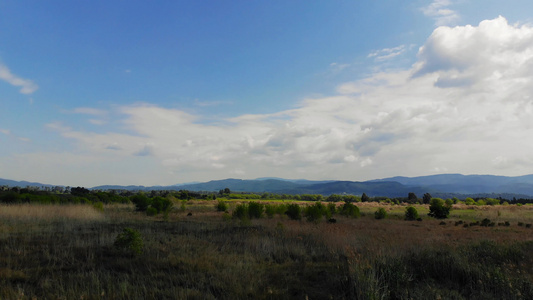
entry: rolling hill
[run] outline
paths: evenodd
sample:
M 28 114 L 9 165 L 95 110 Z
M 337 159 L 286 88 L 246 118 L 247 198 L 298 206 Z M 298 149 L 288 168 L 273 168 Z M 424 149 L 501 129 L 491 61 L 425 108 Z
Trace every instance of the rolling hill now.
M 392 177 L 361 182 L 349 181 L 314 181 L 302 179 L 292 180 L 271 177 L 252 180 L 234 179 L 214 180 L 209 182 L 180 184 L 168 186 L 131 186 L 111 185 L 97 186 L 90 189 L 99 190 L 182 190 L 215 192 L 227 188 L 235 192 L 241 192 L 293 194 L 321 194 L 326 196 L 333 194 L 345 194 L 360 195 L 365 192 L 368 196 L 405 197 L 412 191 L 420 197 L 425 193 L 430 193 L 434 196 L 445 198 L 457 196 L 458 197 L 472 196 L 516 198 L 533 198 L 533 175 L 518 176 L 514 177 L 489 175 L 438 174 L 429 176 L 411 177 Z M 51 187 L 52 185 L 31 182 L 0 179 L 0 186 L 17 186 L 21 187 L 32 186 L 46 186 Z

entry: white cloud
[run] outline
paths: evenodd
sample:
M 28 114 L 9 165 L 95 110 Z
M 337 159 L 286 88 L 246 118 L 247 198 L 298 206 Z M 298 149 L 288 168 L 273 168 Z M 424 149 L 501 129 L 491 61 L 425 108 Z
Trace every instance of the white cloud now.
M 421 9 L 424 14 L 425 15 L 434 19 L 435 21 L 435 25 L 438 26 L 454 25 L 460 18 L 459 14 L 455 11 L 448 8 L 453 3 L 449 0 L 434 0 L 431 4 Z
M 194 100 L 194 105 L 201 107 L 219 106 L 222 105 L 233 105 L 233 102 L 229 101 L 201 101 L 197 99 Z
M 105 125 L 107 122 L 103 120 L 97 119 L 89 119 L 89 122 L 94 125 Z
M 158 162 L 157 167 L 165 170 L 154 173 L 159 183 L 164 184 L 195 180 L 226 178 L 234 174 L 244 178 L 275 176 L 293 178 L 362 180 L 398 175 L 416 176 L 442 171 L 470 174 L 494 173 L 508 175 L 531 173 L 533 157 L 527 150 L 533 148 L 533 95 L 533 27 L 510 25 L 502 17 L 482 22 L 478 26 L 438 27 L 420 49 L 417 62 L 411 69 L 376 73 L 365 79 L 338 86 L 339 94 L 329 97 L 306 99 L 297 108 L 272 114 L 242 116 L 203 123 L 201 117 L 177 110 L 144 103 L 121 107 L 118 112 L 128 133 L 98 133 L 77 131 L 57 123 L 47 126 L 65 137 L 77 141 L 79 156 L 95 159 L 126 161 L 141 170 L 137 163 Z M 109 173 L 110 178 L 117 178 L 116 167 L 102 164 L 98 174 Z M 101 176 L 102 183 L 113 181 Z M 129 173 L 123 180 L 134 178 Z
M 12 139 L 14 139 L 23 142 L 27 143 L 32 141 L 29 138 L 17 136 L 12 133 L 11 130 L 7 129 L 4 129 L 0 128 L 0 133 Z
M 533 60 L 533 30 L 528 26 L 517 26 L 509 25 L 506 19 L 501 16 L 495 19 L 482 21 L 477 27 L 472 26 L 444 27 L 437 28 L 432 34 L 424 46 L 419 50 L 419 61 L 415 67 L 415 77 L 423 74 L 434 73 L 439 74 L 435 85 L 443 87 L 463 86 L 472 87 L 478 84 L 486 85 L 489 81 L 495 90 L 500 91 L 514 89 L 516 84 L 521 86 L 525 81 L 529 81 L 532 74 Z
M 337 73 L 342 71 L 347 68 L 351 66 L 351 64 L 345 64 L 334 62 L 330 64 L 330 69 L 333 73 Z
M 367 57 L 370 58 L 374 58 L 374 60 L 378 62 L 388 60 L 393 58 L 402 54 L 407 50 L 407 46 L 405 45 L 401 45 L 393 48 L 386 48 L 379 50 L 374 51 L 370 53 Z
M 99 109 L 92 108 L 86 107 L 79 107 L 70 111 L 70 113 L 81 114 L 91 115 L 96 116 L 102 116 L 107 114 L 107 111 L 106 111 Z
M 14 86 L 21 87 L 20 92 L 20 93 L 25 94 L 31 94 L 36 91 L 38 87 L 33 81 L 26 79 L 21 78 L 17 76 L 12 73 L 11 72 L 8 67 L 0 63 L 0 80 L 6 81 L 8 83 Z

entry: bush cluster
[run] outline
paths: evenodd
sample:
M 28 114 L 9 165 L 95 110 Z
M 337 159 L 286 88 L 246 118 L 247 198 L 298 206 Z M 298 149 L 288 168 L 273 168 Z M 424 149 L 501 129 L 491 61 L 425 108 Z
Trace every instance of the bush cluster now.
M 172 209 L 173 203 L 170 199 L 161 197 L 162 196 L 157 196 L 150 198 L 143 193 L 139 193 L 131 197 L 131 201 L 136 205 L 136 211 L 146 212 L 147 215 L 151 216 L 156 215 L 160 213 L 168 213 Z
M 224 212 L 228 210 L 228 205 L 225 201 L 221 200 L 218 200 L 216 206 L 215 206 L 217 211 L 219 211 Z
M 130 228 L 124 228 L 122 232 L 115 238 L 114 246 L 119 249 L 129 252 L 132 254 L 142 254 L 144 245 L 141 235 L 138 231 Z
M 285 213 L 290 219 L 295 220 L 301 220 L 301 207 L 297 204 L 290 204 L 286 206 L 288 207 L 287 208 Z
M 443 200 L 439 198 L 432 198 L 430 204 L 429 212 L 428 215 L 437 219 L 443 219 L 448 218 L 448 216 L 450 212 L 451 206 L 445 204 L 444 200 Z
M 387 216 L 387 211 L 383 208 L 381 207 L 377 209 L 374 214 L 376 220 L 377 219 L 385 219 Z
M 413 221 L 418 219 L 419 217 L 418 212 L 416 208 L 412 206 L 410 206 L 406 208 L 405 213 L 405 220 Z
M 360 217 L 360 211 L 358 207 L 353 204 L 349 202 L 345 202 L 340 208 L 340 214 L 349 217 L 356 218 Z

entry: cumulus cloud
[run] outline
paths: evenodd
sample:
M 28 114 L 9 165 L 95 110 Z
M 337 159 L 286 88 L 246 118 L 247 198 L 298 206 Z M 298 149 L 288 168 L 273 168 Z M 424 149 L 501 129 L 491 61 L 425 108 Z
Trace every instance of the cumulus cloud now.
M 441 26 L 452 25 L 456 23 L 460 18 L 459 14 L 455 11 L 449 8 L 453 3 L 449 0 L 434 0 L 431 4 L 421 9 L 424 14 L 425 15 L 434 19 L 436 26 Z
M 200 116 L 151 104 L 139 104 L 120 107 L 118 112 L 128 133 L 98 133 L 77 131 L 57 123 L 48 125 L 63 136 L 77 141 L 88 156 L 154 159 L 168 172 L 161 175 L 168 184 L 178 181 L 203 180 L 229 177 L 233 173 L 245 178 L 272 176 L 296 178 L 362 180 L 397 175 L 411 176 L 429 174 L 444 170 L 461 173 L 496 173 L 510 175 L 530 173 L 533 156 L 528 150 L 533 146 L 530 138 L 533 134 L 533 102 L 532 96 L 533 62 L 533 27 L 511 25 L 502 17 L 482 22 L 477 26 L 438 27 L 419 50 L 417 62 L 410 69 L 376 73 L 364 79 L 338 86 L 339 94 L 328 97 L 304 99 L 297 108 L 272 114 L 244 115 L 229 119 L 211 120 L 206 124 Z
M 442 27 L 436 29 L 419 52 L 419 61 L 415 67 L 415 76 L 431 73 L 439 73 L 435 85 L 443 87 L 463 86 L 470 87 L 480 84 L 484 85 L 488 82 L 495 84 L 494 88 L 498 90 L 507 89 L 512 89 L 515 84 L 520 84 L 529 80 L 532 73 L 533 59 L 533 50 L 530 46 L 533 42 L 533 30 L 528 26 L 524 25 L 520 27 L 508 24 L 507 20 L 501 16 L 495 19 L 482 21 L 477 27 L 472 26 Z
M 21 87 L 20 92 L 20 93 L 25 94 L 31 94 L 36 91 L 38 87 L 33 81 L 26 79 L 21 78 L 12 73 L 11 72 L 8 67 L 0 63 L 0 80 L 2 80 L 14 86 Z

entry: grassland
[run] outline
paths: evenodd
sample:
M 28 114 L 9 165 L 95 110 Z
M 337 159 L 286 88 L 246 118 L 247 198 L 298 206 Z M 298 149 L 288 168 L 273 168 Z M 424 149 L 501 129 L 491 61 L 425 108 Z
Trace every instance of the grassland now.
M 427 218 L 428 206 L 415 205 L 423 221 L 403 221 L 405 206 L 373 203 L 358 203 L 362 216 L 356 219 L 335 215 L 337 223 L 299 221 L 291 220 L 284 215 L 243 221 L 228 218 L 228 214 L 214 210 L 216 201 L 190 201 L 186 203 L 177 202 L 168 216 L 147 216 L 143 213 L 134 211 L 134 205 L 121 204 L 105 205 L 102 212 L 89 205 L 0 205 L 0 299 L 313 299 L 533 299 L 533 229 L 525 226 L 533 222 L 533 206 L 475 206 L 455 205 L 449 218 L 443 221 Z M 124 228 L 132 228 L 141 234 L 144 245 L 142 254 L 136 254 L 114 247 L 114 242 Z M 380 206 L 388 210 L 388 219 L 374 220 L 373 213 Z M 489 218 L 496 225 L 484 227 L 471 224 Z M 244 200 L 228 202 L 231 210 Z

